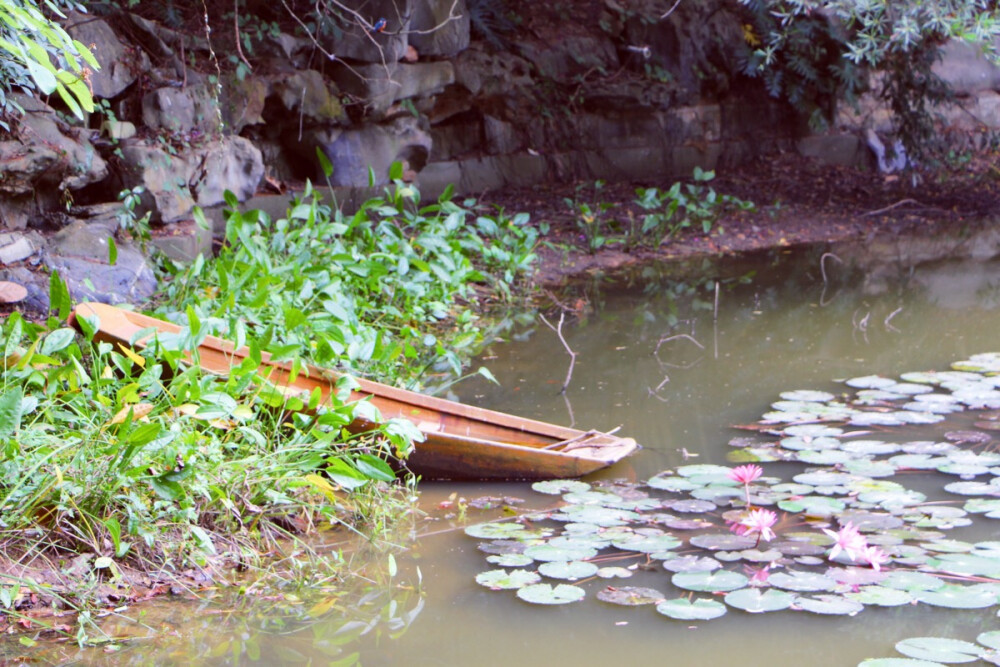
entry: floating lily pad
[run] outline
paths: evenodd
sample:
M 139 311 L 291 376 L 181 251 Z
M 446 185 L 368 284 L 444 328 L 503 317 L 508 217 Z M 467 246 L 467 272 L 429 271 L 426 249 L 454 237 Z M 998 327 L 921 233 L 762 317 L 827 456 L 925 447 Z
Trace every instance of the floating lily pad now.
M 795 457 L 797 461 L 814 465 L 818 465 L 833 466 L 846 463 L 852 460 L 855 457 L 849 452 L 838 450 L 829 449 L 820 451 L 810 450 L 798 451 Z
M 648 480 L 647 483 L 650 487 L 670 492 L 688 492 L 701 486 L 683 477 L 673 476 L 662 476 L 658 475 Z
M 840 448 L 841 442 L 835 438 L 829 437 L 818 437 L 814 438 L 810 437 L 795 436 L 784 438 L 778 442 L 782 448 L 795 451 L 811 450 L 816 451 L 836 449 Z
M 682 518 L 672 515 L 664 513 L 649 515 L 648 520 L 652 523 L 657 523 L 676 530 L 692 530 L 709 528 L 715 525 L 711 522 L 700 518 Z
M 534 584 L 522 587 L 517 590 L 517 597 L 529 603 L 551 605 L 566 604 L 582 600 L 585 596 L 584 589 L 568 584 L 559 584 L 554 587 L 548 584 Z
M 741 574 L 725 570 L 717 570 L 712 572 L 680 572 L 673 575 L 671 581 L 676 587 L 688 590 L 707 592 L 731 591 L 746 586 L 749 581 L 747 577 Z
M 879 440 L 857 440 L 843 443 L 842 449 L 855 454 L 864 455 L 878 456 L 894 454 L 900 450 L 900 445 L 895 443 L 890 443 Z
M 1000 631 L 987 631 L 989 632 L 984 632 L 977 636 L 976 641 L 989 648 L 1000 650 Z
M 833 498 L 818 496 L 808 496 L 792 500 L 778 501 L 778 507 L 786 512 L 799 513 L 809 516 L 827 517 L 839 514 L 846 509 L 846 505 L 841 501 Z
M 882 606 L 901 606 L 910 604 L 915 600 L 909 593 L 903 590 L 895 589 L 877 585 L 861 587 L 857 592 L 853 592 L 846 594 L 849 598 L 857 601 L 865 605 Z
M 634 573 L 633 571 L 627 568 L 614 566 L 616 567 L 603 567 L 598 569 L 596 576 L 606 579 L 617 578 L 630 578 Z
M 714 558 L 689 555 L 668 560 L 664 562 L 664 567 L 671 572 L 709 572 L 721 568 L 721 563 Z
M 551 515 L 552 519 L 570 522 L 581 523 L 591 523 L 605 527 L 626 525 L 627 523 L 641 519 L 641 515 L 633 511 L 601 507 L 596 505 L 568 505 L 561 508 L 561 512 Z
M 978 660 L 983 651 L 982 647 L 972 643 L 955 639 L 935 637 L 919 637 L 905 639 L 896 643 L 895 647 L 897 651 L 912 658 L 935 661 L 945 663 L 963 663 Z
M 825 403 L 834 399 L 835 397 L 832 393 L 814 390 L 795 390 L 783 392 L 780 395 L 782 399 L 792 401 L 801 401 Z
M 921 602 L 935 606 L 950 608 L 965 609 L 984 608 L 992 606 L 997 603 L 997 595 L 985 590 L 977 589 L 973 587 L 950 584 L 946 584 L 935 590 L 931 591 L 912 591 L 914 598 Z
M 762 590 L 758 588 L 743 588 L 726 594 L 725 603 L 730 606 L 752 613 L 760 613 L 777 611 L 789 608 L 796 600 L 796 596 L 790 593 L 772 589 Z
M 885 461 L 875 461 L 864 459 L 855 459 L 844 462 L 843 469 L 852 474 L 871 478 L 890 477 L 896 474 L 897 469 L 891 462 Z
M 615 494 L 597 490 L 586 490 L 582 491 L 567 492 L 563 495 L 563 499 L 568 503 L 579 505 L 586 505 L 605 506 L 622 501 L 621 497 Z
M 581 492 L 589 490 L 591 488 L 590 484 L 577 480 L 550 480 L 536 482 L 532 484 L 532 489 L 540 493 L 552 495 L 559 495 L 569 492 Z
M 638 606 L 651 604 L 655 604 L 664 600 L 664 595 L 655 589 L 642 587 L 613 587 L 609 586 L 598 592 L 596 596 L 599 600 L 614 604 L 626 606 Z
M 697 598 L 692 601 L 684 598 L 665 600 L 657 604 L 656 609 L 659 613 L 674 619 L 690 621 L 695 620 L 710 620 L 724 615 L 727 610 L 724 604 L 710 599 Z
M 1000 578 L 1000 560 L 995 558 L 978 556 L 966 553 L 947 553 L 928 560 L 927 565 L 941 572 L 974 576 L 984 576 L 994 578 Z
M 509 572 L 502 569 L 497 569 L 478 574 L 475 579 L 477 583 L 494 590 L 518 589 L 525 586 L 537 583 L 541 580 L 541 576 L 535 572 L 520 569 L 516 569 Z
M 849 379 L 845 381 L 848 386 L 861 389 L 885 389 L 896 384 L 896 380 L 876 375 L 869 375 Z
M 495 522 L 491 523 L 476 524 L 468 526 L 464 529 L 465 534 L 471 537 L 482 539 L 500 539 L 523 536 L 525 529 L 523 525 L 512 522 Z
M 523 567 L 529 565 L 534 562 L 532 558 L 526 556 L 522 553 L 513 553 L 509 554 L 498 554 L 488 556 L 486 560 L 492 564 L 502 567 Z
M 873 659 L 867 659 L 859 663 L 858 667 L 942 667 L 942 663 L 908 658 L 875 658 Z
M 537 570 L 542 575 L 552 578 L 571 580 L 575 580 L 592 576 L 598 572 L 599 568 L 596 564 L 583 561 L 555 561 L 542 563 Z
M 681 546 L 682 542 L 674 536 L 667 534 L 661 534 L 663 535 L 651 536 L 636 535 L 628 539 L 621 539 L 613 541 L 613 545 L 618 548 L 627 551 L 634 551 L 644 553 L 652 553 L 671 550 Z
M 711 464 L 697 464 L 695 465 L 688 465 L 677 468 L 676 473 L 683 477 L 691 477 L 705 475 L 727 475 L 732 469 L 728 467 Z
M 829 591 L 835 589 L 838 585 L 836 581 L 821 574 L 794 570 L 773 573 L 769 576 L 768 583 L 777 588 L 799 592 Z
M 835 437 L 843 434 L 843 429 L 836 427 L 818 424 L 805 424 L 786 427 L 783 431 L 784 434 L 789 436 L 810 437 L 816 438 L 821 437 Z
M 931 592 L 942 589 L 946 584 L 943 580 L 935 576 L 929 574 L 918 572 L 896 571 L 888 574 L 881 583 L 882 586 L 912 593 L 923 592 Z
M 713 511 L 717 509 L 716 503 L 706 500 L 692 499 L 694 500 L 682 500 L 668 501 L 663 504 L 665 508 L 684 513 L 701 513 Z M 727 489 L 726 493 L 730 493 Z M 740 495 L 738 491 L 736 495 Z
M 864 605 L 856 600 L 851 599 L 838 595 L 820 595 L 813 597 L 799 597 L 796 601 L 796 606 L 805 611 L 818 614 L 837 615 L 855 615 L 864 609 Z
M 598 552 L 597 548 L 585 547 L 564 547 L 554 546 L 547 544 L 543 544 L 529 547 L 523 553 L 534 560 L 543 562 L 564 561 L 573 561 L 584 560 L 594 557 Z
M 701 548 L 715 551 L 716 550 L 737 551 L 753 547 L 756 542 L 756 538 L 735 535 L 731 533 L 709 533 L 695 536 L 690 539 L 691 544 Z

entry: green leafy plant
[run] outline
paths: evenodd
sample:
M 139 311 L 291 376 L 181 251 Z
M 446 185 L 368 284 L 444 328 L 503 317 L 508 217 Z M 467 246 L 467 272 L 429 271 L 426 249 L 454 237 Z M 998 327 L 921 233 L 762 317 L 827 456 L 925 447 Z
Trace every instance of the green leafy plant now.
M 15 89 L 34 91 L 46 95 L 57 93 L 72 113 L 79 119 L 94 111 L 93 98 L 87 83 L 88 73 L 101 67 L 85 45 L 74 39 L 61 27 L 42 12 L 32 0 L 5 0 L 0 6 L 0 51 L 5 55 L 0 60 L 0 113 L 6 114 L 19 113 L 23 111 L 8 95 Z M 61 0 L 47 3 L 48 9 L 62 16 L 61 9 L 80 9 L 77 3 Z M 10 125 L 0 117 L 0 127 L 10 131 Z
M 636 190 L 637 197 L 635 203 L 647 212 L 642 218 L 642 224 L 638 233 L 644 237 L 653 237 L 661 242 L 673 238 L 682 230 L 698 224 L 704 234 L 709 234 L 719 217 L 727 209 L 754 210 L 755 204 L 729 195 L 720 195 L 707 184 L 715 178 L 715 172 L 695 167 L 693 174 L 694 183 L 685 184 L 680 182 L 674 183 L 669 190 L 663 191 L 656 188 L 640 188 Z
M 589 252 L 593 253 L 608 243 L 604 214 L 616 205 L 615 204 L 598 200 L 600 193 L 605 184 L 603 180 L 596 180 L 592 186 L 592 191 L 589 197 L 592 201 L 583 198 L 587 196 L 586 190 L 591 186 L 583 184 L 577 186 L 575 198 L 563 198 L 566 205 L 573 210 L 577 217 L 577 226 L 581 230 Z

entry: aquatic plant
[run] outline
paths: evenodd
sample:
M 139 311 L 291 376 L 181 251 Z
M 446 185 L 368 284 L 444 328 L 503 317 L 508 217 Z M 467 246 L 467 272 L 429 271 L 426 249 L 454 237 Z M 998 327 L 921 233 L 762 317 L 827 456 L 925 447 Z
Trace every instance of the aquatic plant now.
M 603 567 L 632 563 L 636 587 L 661 593 L 630 597 L 630 604 L 648 604 L 664 615 L 686 621 L 715 619 L 733 608 L 756 614 L 784 610 L 812 613 L 854 615 L 871 606 L 929 605 L 955 609 L 979 609 L 1000 605 L 1000 541 L 969 541 L 949 537 L 948 532 L 974 523 L 974 517 L 1000 518 L 1000 459 L 992 435 L 1000 421 L 1000 353 L 975 355 L 947 371 L 904 373 L 899 380 L 874 375 L 847 379 L 840 395 L 812 390 L 785 391 L 753 429 L 758 435 L 733 439 L 732 459 L 749 462 L 733 467 L 709 464 L 687 465 L 663 472 L 642 483 L 599 481 L 586 488 L 556 481 L 533 486 L 537 492 L 561 496 L 552 508 L 527 514 L 526 525 L 505 522 L 468 527 L 467 534 L 485 536 L 504 526 L 504 538 L 494 538 L 480 548 L 525 556 L 517 565 L 520 575 L 570 579 L 575 586 L 607 603 L 622 604 L 598 585 Z M 943 491 L 968 498 L 946 505 L 891 478 L 899 471 L 913 471 L 943 482 Z M 941 439 L 907 439 L 907 427 L 937 425 Z M 797 463 L 800 469 L 786 481 L 772 474 L 768 463 Z M 967 412 L 973 428 L 948 428 L 949 415 Z M 561 559 L 574 568 L 550 568 Z M 882 439 L 868 439 L 875 424 Z M 598 566 L 593 575 L 577 564 Z M 543 554 L 547 568 L 533 567 Z

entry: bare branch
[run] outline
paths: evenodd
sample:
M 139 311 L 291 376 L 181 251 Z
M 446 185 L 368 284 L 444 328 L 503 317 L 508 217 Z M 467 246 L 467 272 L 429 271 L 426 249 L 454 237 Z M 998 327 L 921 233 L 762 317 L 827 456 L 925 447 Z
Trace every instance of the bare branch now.
M 570 356 L 570 363 L 565 380 L 560 393 L 565 393 L 570 383 L 575 364 L 577 354 L 572 350 L 563 336 L 562 329 L 565 319 L 565 311 L 561 311 L 558 326 L 553 326 L 543 314 L 538 314 L 543 323 L 556 333 L 560 341 Z

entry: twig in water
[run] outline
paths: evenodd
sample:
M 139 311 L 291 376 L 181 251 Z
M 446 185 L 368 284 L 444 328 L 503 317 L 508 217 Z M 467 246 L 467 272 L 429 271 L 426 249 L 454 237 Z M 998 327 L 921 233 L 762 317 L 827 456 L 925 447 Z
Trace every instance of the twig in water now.
M 575 364 L 577 354 L 572 350 L 563 336 L 562 329 L 565 319 L 565 311 L 561 311 L 558 326 L 553 326 L 543 314 L 539 315 L 544 324 L 556 333 L 560 341 L 570 356 L 570 362 L 566 377 L 560 393 L 565 393 L 570 383 Z
M 907 198 L 896 202 L 888 206 L 861 214 L 859 217 L 863 217 L 872 216 L 887 212 L 905 204 L 921 204 L 916 200 L 911 198 Z
M 826 252 L 821 257 L 820 261 L 821 273 L 824 285 L 820 300 L 820 307 L 825 307 L 826 304 L 825 299 L 826 291 L 828 287 L 828 280 L 825 268 L 825 260 L 829 257 L 834 259 L 843 265 L 844 261 L 835 254 L 830 252 Z
M 890 322 L 893 318 L 903 310 L 902 305 L 889 314 L 885 319 L 884 324 L 887 330 L 894 332 L 900 333 L 899 329 L 891 325 Z

